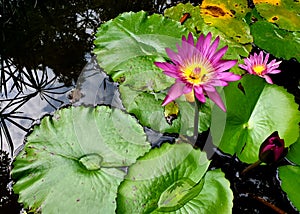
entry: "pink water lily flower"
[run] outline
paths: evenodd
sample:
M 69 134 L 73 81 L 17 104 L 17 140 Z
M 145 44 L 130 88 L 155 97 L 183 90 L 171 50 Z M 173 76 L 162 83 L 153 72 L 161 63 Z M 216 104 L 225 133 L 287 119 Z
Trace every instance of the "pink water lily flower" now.
M 212 36 L 209 32 L 206 37 L 202 34 L 194 45 L 194 40 L 193 35 L 190 33 L 187 38 L 183 35 L 182 40 L 182 46 L 177 44 L 178 53 L 166 47 L 166 51 L 169 57 L 172 62 L 155 62 L 155 65 L 162 69 L 165 74 L 176 79 L 176 81 L 172 86 L 162 104 L 164 106 L 184 94 L 194 93 L 196 98 L 202 103 L 206 102 L 205 94 L 220 107 L 224 111 L 226 111 L 223 101 L 215 88 L 217 86 L 227 86 L 229 81 L 235 81 L 240 79 L 241 77 L 230 72 L 224 72 L 233 67 L 237 62 L 237 60 L 223 60 L 221 59 L 227 50 L 227 46 L 217 50 L 220 38 L 218 37 L 211 43 Z
M 264 56 L 263 51 L 260 51 L 259 55 L 256 54 L 258 53 L 254 53 L 254 55 L 250 55 L 250 57 L 244 59 L 244 64 L 239 64 L 239 67 L 247 71 L 251 74 L 259 76 L 265 79 L 267 83 L 273 84 L 273 82 L 269 76 L 267 75 L 270 74 L 276 74 L 281 72 L 281 70 L 278 70 L 279 65 L 281 62 L 282 61 L 277 61 L 276 63 L 276 59 L 273 60 L 269 63 L 268 64 L 269 54 L 266 54 L 265 59 Z

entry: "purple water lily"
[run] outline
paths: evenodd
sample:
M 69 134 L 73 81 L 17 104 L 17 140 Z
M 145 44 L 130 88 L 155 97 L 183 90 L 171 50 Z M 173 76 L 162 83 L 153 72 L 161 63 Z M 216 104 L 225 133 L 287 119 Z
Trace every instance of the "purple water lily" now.
M 269 63 L 268 64 L 269 54 L 266 54 L 265 59 L 264 56 L 263 51 L 260 51 L 259 55 L 256 54 L 258 53 L 254 53 L 254 55 L 250 55 L 250 57 L 249 58 L 245 58 L 244 61 L 245 64 L 239 64 L 239 67 L 247 71 L 251 74 L 259 76 L 265 79 L 268 83 L 273 84 L 273 83 L 272 79 L 267 75 L 270 74 L 276 74 L 281 72 L 281 70 L 278 70 L 279 64 L 282 62 L 280 61 L 276 61 L 276 59 L 273 60 Z
M 176 78 L 176 82 L 172 86 L 162 104 L 164 106 L 184 94 L 188 94 L 193 93 L 199 101 L 203 103 L 206 102 L 205 94 L 220 107 L 224 111 L 226 111 L 223 101 L 215 88 L 217 86 L 227 86 L 229 81 L 235 81 L 240 79 L 241 77 L 230 72 L 223 72 L 231 68 L 236 64 L 237 60 L 223 60 L 221 59 L 227 50 L 227 45 L 217 51 L 220 38 L 218 37 L 211 43 L 212 36 L 209 32 L 206 37 L 202 34 L 194 45 L 194 39 L 192 34 L 190 33 L 187 38 L 183 35 L 182 40 L 182 46 L 177 45 L 178 53 L 168 48 L 165 49 L 172 62 L 155 62 L 155 65 L 164 70 L 165 74 L 171 77 Z
M 259 155 L 260 162 L 261 161 L 267 163 L 273 163 L 277 161 L 286 155 L 286 151 L 285 147 L 284 140 L 280 138 L 277 131 L 275 131 L 263 142 L 260 148 Z

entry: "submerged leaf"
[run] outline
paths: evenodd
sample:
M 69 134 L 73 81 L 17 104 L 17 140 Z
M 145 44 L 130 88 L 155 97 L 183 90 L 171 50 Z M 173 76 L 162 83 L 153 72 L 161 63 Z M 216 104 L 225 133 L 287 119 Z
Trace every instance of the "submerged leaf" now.
M 116 208 L 115 200 L 118 186 L 125 176 L 125 172 L 120 169 L 123 167 L 128 166 L 135 162 L 137 158 L 149 150 L 150 146 L 146 139 L 143 129 L 134 118 L 117 109 L 110 109 L 109 107 L 101 106 L 96 108 L 72 107 L 60 110 L 52 117 L 48 116 L 42 119 L 41 124 L 34 127 L 33 131 L 27 138 L 27 142 L 23 151 L 16 158 L 12 172 L 12 176 L 16 182 L 13 187 L 14 191 L 20 195 L 19 201 L 29 208 L 33 211 L 41 210 L 44 213 L 98 213 L 100 210 L 106 213 L 113 213 Z

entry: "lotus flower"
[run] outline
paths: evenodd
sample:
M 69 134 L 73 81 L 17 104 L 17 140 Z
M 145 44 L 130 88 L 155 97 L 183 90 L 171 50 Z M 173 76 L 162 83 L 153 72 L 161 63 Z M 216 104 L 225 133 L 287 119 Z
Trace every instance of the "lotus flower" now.
M 251 74 L 259 76 L 265 79 L 267 83 L 273 84 L 273 82 L 269 76 L 267 75 L 270 74 L 276 74 L 281 72 L 281 70 L 278 70 L 279 64 L 282 62 L 280 61 L 276 61 L 275 59 L 268 63 L 269 55 L 270 54 L 266 54 L 265 59 L 264 56 L 263 51 L 260 51 L 259 55 L 256 54 L 258 53 L 254 53 L 254 55 L 250 55 L 250 57 L 249 58 L 245 58 L 244 61 L 245 64 L 239 64 L 239 67 L 247 71 Z
M 217 51 L 217 48 L 219 44 L 219 36 L 211 43 L 212 36 L 209 32 L 206 37 L 202 34 L 194 45 L 194 40 L 193 35 L 190 33 L 187 38 L 183 35 L 182 40 L 182 47 L 177 44 L 178 54 L 169 48 L 165 48 L 167 53 L 172 62 L 155 62 L 155 65 L 162 69 L 165 74 L 176 79 L 176 82 L 171 87 L 167 95 L 162 104 L 164 106 L 184 94 L 188 94 L 193 93 L 198 100 L 203 103 L 206 102 L 205 94 L 220 107 L 224 111 L 226 111 L 223 101 L 215 88 L 217 86 L 227 86 L 229 81 L 235 81 L 240 79 L 241 77 L 230 72 L 224 72 L 232 67 L 236 64 L 237 60 L 223 60 L 221 59 L 227 50 L 227 45 Z
M 276 131 L 270 135 L 262 144 L 260 148 L 259 155 L 260 162 L 261 161 L 267 163 L 273 163 L 279 160 L 286 155 L 287 150 L 285 149 L 284 140 L 280 138 L 277 131 Z

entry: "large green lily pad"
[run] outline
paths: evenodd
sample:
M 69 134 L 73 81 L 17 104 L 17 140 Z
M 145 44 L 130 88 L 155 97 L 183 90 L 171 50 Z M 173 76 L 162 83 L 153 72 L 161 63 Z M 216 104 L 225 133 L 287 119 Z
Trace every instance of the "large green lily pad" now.
M 298 105 L 295 103 L 293 95 L 289 94 L 285 89 L 279 86 L 266 83 L 264 79 L 253 75 L 245 75 L 240 81 L 229 83 L 231 84 L 223 89 L 226 97 L 227 110 L 226 114 L 217 109 L 211 113 L 216 120 L 212 124 L 211 130 L 214 144 L 218 146 L 223 151 L 230 154 L 236 154 L 243 162 L 252 163 L 258 160 L 258 154 L 260 146 L 265 139 L 274 131 L 278 131 L 280 137 L 285 140 L 285 146 L 289 146 L 297 140 L 299 134 L 298 129 L 298 124 L 300 121 L 300 114 L 298 110 Z M 218 126 L 218 118 L 222 119 L 226 116 L 226 122 L 225 127 Z
M 128 174 L 120 186 L 117 199 L 117 213 L 127 214 L 128 213 L 180 213 L 184 214 L 193 213 L 218 213 L 223 214 L 231 213 L 233 196 L 228 180 L 225 179 L 224 174 L 220 170 L 216 170 L 207 172 L 209 164 L 205 153 L 198 150 L 193 149 L 191 145 L 187 144 L 164 144 L 161 148 L 152 150 L 144 156 L 140 158 L 136 163 L 129 168 Z
M 279 26 L 279 28 L 291 31 L 300 31 L 300 18 L 299 14 L 300 8 L 300 2 L 298 1 L 283 0 L 271 2 L 265 1 L 266 2 L 261 2 L 259 1 L 255 3 L 255 6 L 260 15 L 270 22 L 275 23 Z
M 276 57 L 281 58 L 288 60 L 292 58 L 297 59 L 300 63 L 300 32 L 294 31 L 289 31 L 278 28 L 275 24 L 270 23 L 266 21 L 259 21 L 251 25 L 251 32 L 253 36 L 254 42 L 257 46 L 263 49 L 272 54 Z
M 134 62 L 135 59 L 140 60 L 139 57 L 148 56 L 159 59 L 166 56 L 165 49 L 167 47 L 172 48 L 176 48 L 176 43 L 180 42 L 182 35 L 186 35 L 188 33 L 184 27 L 178 22 L 165 18 L 161 15 L 156 14 L 149 16 L 146 12 L 142 11 L 137 13 L 132 12 L 124 13 L 100 26 L 97 32 L 95 42 L 95 48 L 94 52 L 97 56 L 97 59 L 101 67 L 110 75 L 120 72 L 129 71 L 127 65 L 124 68 L 124 64 L 129 61 Z
M 71 107 L 57 111 L 53 117 L 48 116 L 42 119 L 41 124 L 34 127 L 33 131 L 27 138 L 27 142 L 24 149 L 16 158 L 12 172 L 12 176 L 16 182 L 13 187 L 15 193 L 20 195 L 19 202 L 23 203 L 25 207 L 35 212 L 40 210 L 44 213 L 72 213 L 76 214 L 89 213 L 99 213 L 99 211 L 106 213 L 114 213 L 116 206 L 115 200 L 118 186 L 125 176 L 125 172 L 121 169 L 130 165 L 135 162 L 137 158 L 149 150 L 150 146 L 146 139 L 143 129 L 134 118 L 118 109 L 111 109 L 105 106 L 93 108 L 76 107 Z

